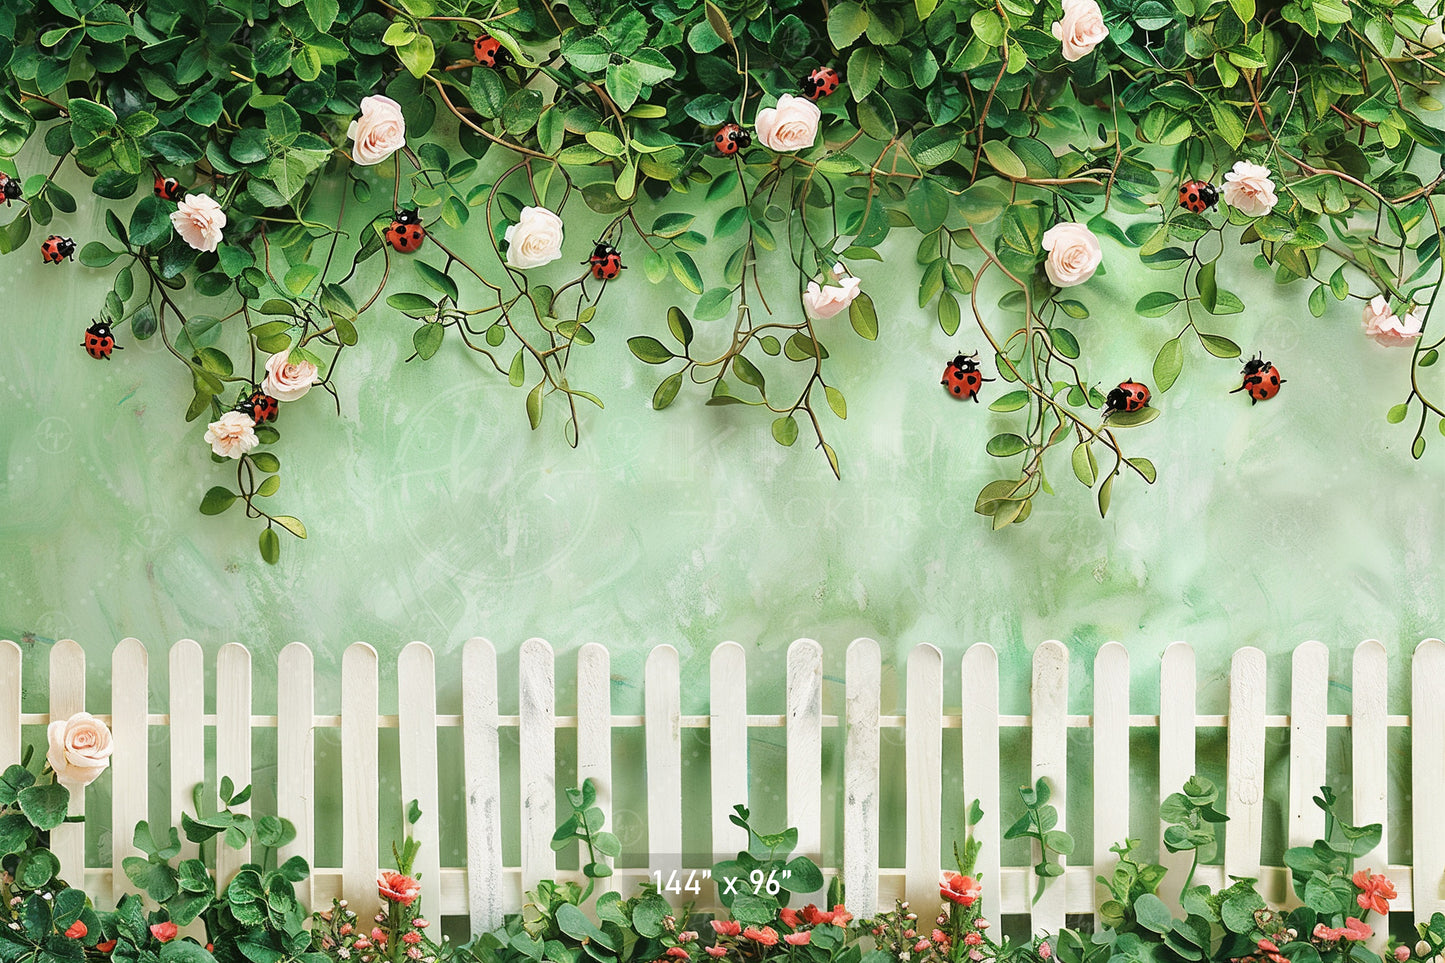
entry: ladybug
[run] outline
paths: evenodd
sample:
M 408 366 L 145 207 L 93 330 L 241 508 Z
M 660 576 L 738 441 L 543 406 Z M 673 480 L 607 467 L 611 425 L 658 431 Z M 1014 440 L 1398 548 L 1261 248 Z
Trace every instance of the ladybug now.
M 122 349 L 115 342 L 114 336 L 109 324 L 104 321 L 99 321 L 87 328 L 82 346 L 91 357 L 98 360 L 111 358 L 112 349 Z
M 1250 396 L 1252 405 L 1261 400 L 1267 400 L 1276 396 L 1282 384 L 1286 383 L 1279 371 L 1271 362 L 1262 360 L 1259 355 L 1246 362 L 1242 370 L 1243 378 L 1242 384 L 1229 393 L 1233 393 L 1243 390 Z
M 960 399 L 970 398 L 977 403 L 979 391 L 983 383 L 994 379 L 983 377 L 974 359 L 976 355 L 967 356 L 960 354 L 946 366 L 941 382 L 953 396 Z
M 1106 395 L 1105 417 L 1121 412 L 1135 412 L 1147 407 L 1150 400 L 1150 391 L 1146 386 L 1131 379 L 1121 383 Z
M 75 240 L 57 235 L 50 235 L 41 245 L 43 263 L 61 263 L 67 256 L 73 261 L 76 248 Z
M 396 216 L 384 233 L 385 240 L 399 253 L 411 253 L 419 249 L 425 238 L 426 234 L 418 213 L 414 208 L 397 212 Z
M 176 178 L 157 175 L 154 184 L 154 192 L 156 196 L 168 201 L 179 201 L 184 197 L 185 190 Z
M 598 241 L 591 255 L 585 263 L 589 265 L 592 276 L 597 279 L 603 281 L 615 279 L 625 267 L 622 263 L 621 253 L 613 246 L 603 241 Z
M 279 413 L 279 401 L 260 390 L 256 390 L 247 398 L 236 406 L 236 410 L 244 413 L 250 416 L 255 424 L 260 424 L 276 420 Z
M 805 96 L 811 100 L 816 101 L 833 93 L 838 87 L 841 82 L 841 76 L 835 69 L 828 67 L 819 67 L 812 70 L 800 83 L 801 88 Z
M 714 145 L 719 153 L 724 156 L 732 156 L 751 145 L 751 135 L 736 123 L 726 123 L 718 130 L 713 139 Z
M 13 178 L 0 171 L 0 201 L 7 205 L 13 200 L 18 200 L 22 198 L 22 186 L 19 178 Z
M 474 57 L 482 67 L 499 68 L 507 66 L 514 62 L 511 52 L 501 45 L 500 41 L 488 35 L 483 35 L 476 38 L 473 43 Z
M 1201 214 L 1217 205 L 1220 197 L 1219 190 L 1213 185 L 1205 181 L 1195 179 L 1185 182 L 1180 186 L 1178 194 L 1179 205 L 1183 208 L 1197 214 Z

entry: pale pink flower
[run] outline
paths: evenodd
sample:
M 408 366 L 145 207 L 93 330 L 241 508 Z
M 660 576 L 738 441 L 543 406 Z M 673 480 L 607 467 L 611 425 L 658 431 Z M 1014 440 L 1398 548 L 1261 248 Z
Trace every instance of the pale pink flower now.
M 806 98 L 784 93 L 775 106 L 759 110 L 755 120 L 755 127 L 760 141 L 770 149 L 779 152 L 791 152 L 811 147 L 815 142 L 821 118 L 821 112 L 817 105 Z
M 216 421 L 209 424 L 203 439 L 209 444 L 216 455 L 227 458 L 238 459 L 255 447 L 259 441 L 254 431 L 254 422 L 250 416 L 241 411 L 227 411 Z
M 111 733 L 105 723 L 85 712 L 79 712 L 64 720 L 50 723 L 47 732 L 49 746 L 46 757 L 59 783 L 73 789 L 90 785 L 107 767 L 113 750 Z
M 349 125 L 347 135 L 353 142 L 352 158 L 358 165 L 371 166 L 384 161 L 399 149 L 405 146 L 405 121 L 399 104 L 390 98 L 380 95 L 372 95 L 362 99 L 360 106 L 361 115 Z
M 1060 222 L 1044 233 L 1041 242 L 1042 248 L 1049 254 L 1044 264 L 1046 274 L 1051 282 L 1060 287 L 1068 287 L 1084 283 L 1092 277 L 1102 260 L 1102 252 L 1097 236 L 1083 224 L 1076 222 Z
M 1052 24 L 1052 32 L 1055 38 L 1061 41 L 1064 60 L 1072 62 L 1079 60 L 1089 53 L 1101 42 L 1108 37 L 1108 29 L 1104 22 L 1101 10 L 1096 0 L 1064 0 L 1062 7 L 1062 19 Z
M 277 353 L 268 358 L 265 365 L 267 374 L 262 384 L 262 390 L 267 394 L 282 402 L 290 402 L 298 400 L 306 394 L 311 386 L 319 381 L 319 373 L 316 365 L 308 360 L 290 361 L 287 353 Z
M 1268 214 L 1278 202 L 1268 168 L 1242 160 L 1236 162 L 1231 171 L 1225 174 L 1222 196 L 1224 201 L 1244 214 L 1257 217 Z
M 1363 317 L 1365 334 L 1380 344 L 1389 347 L 1408 347 L 1421 336 L 1423 317 L 1415 310 L 1408 311 L 1403 320 L 1391 311 L 1388 303 L 1383 296 L 1377 295 L 1366 306 Z
M 525 269 L 542 266 L 560 257 L 563 238 L 563 221 L 555 212 L 543 207 L 524 207 L 520 213 L 517 223 L 508 227 L 503 235 L 508 245 L 505 262 L 511 267 Z
M 820 320 L 830 318 L 847 309 L 860 293 L 861 279 L 851 276 L 836 278 L 836 283 L 822 285 L 816 280 L 810 280 L 802 297 L 806 311 L 809 317 Z
M 216 200 L 205 194 L 189 194 L 177 203 L 177 210 L 169 215 L 174 229 L 190 247 L 203 252 L 214 252 L 222 239 L 222 229 L 227 225 L 227 215 Z

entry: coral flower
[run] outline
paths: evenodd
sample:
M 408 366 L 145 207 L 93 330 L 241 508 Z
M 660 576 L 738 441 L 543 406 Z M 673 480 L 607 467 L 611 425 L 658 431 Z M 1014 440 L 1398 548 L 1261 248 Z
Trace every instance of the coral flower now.
M 1396 898 L 1397 892 L 1392 882 L 1385 875 L 1371 875 L 1367 869 L 1358 871 L 1352 877 L 1353 884 L 1361 891 L 1357 898 L 1357 903 L 1361 908 L 1383 914 L 1389 911 L 1389 900 Z
M 800 920 L 798 911 L 788 907 L 785 907 L 780 910 L 779 915 L 780 921 L 790 929 L 796 930 L 799 926 Z
M 738 921 L 732 920 L 711 920 L 710 924 L 717 935 L 730 937 L 739 935 L 742 931 L 741 925 Z
M 764 927 L 760 930 L 754 927 L 749 927 L 742 932 L 743 937 L 754 941 L 766 946 L 772 946 L 776 945 L 779 939 L 778 934 L 770 927 Z
M 160 923 L 152 924 L 149 928 L 151 935 L 160 942 L 165 943 L 173 939 L 178 935 L 179 927 L 173 922 L 166 921 Z
M 378 880 L 378 892 L 382 899 L 404 906 L 410 906 L 420 894 L 420 885 L 418 881 L 408 876 L 390 870 L 382 872 Z
M 844 926 L 853 919 L 853 915 L 846 910 L 844 904 L 839 903 L 833 908 L 831 922 L 835 925 Z
M 706 947 L 705 950 L 708 955 L 715 959 L 725 956 L 727 952 L 727 947 L 714 945 Z
M 808 945 L 811 938 L 811 931 L 804 931 L 800 932 L 787 934 L 782 938 L 791 945 L 798 946 Z
M 88 929 L 83 921 L 76 919 L 67 929 L 64 934 L 67 938 L 74 939 L 81 939 L 87 935 Z
M 945 882 L 940 885 L 940 894 L 944 899 L 964 907 L 969 907 L 981 896 L 981 886 L 974 878 L 951 872 L 946 875 Z
M 1369 939 L 1373 934 L 1372 928 L 1366 923 L 1355 917 L 1348 917 L 1342 935 L 1348 940 L 1363 941 Z

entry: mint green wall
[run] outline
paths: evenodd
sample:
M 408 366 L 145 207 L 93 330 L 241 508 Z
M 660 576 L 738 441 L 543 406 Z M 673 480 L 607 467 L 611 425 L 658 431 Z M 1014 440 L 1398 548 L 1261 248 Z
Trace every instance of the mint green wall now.
M 1358 301 L 1312 319 L 1303 286 L 1279 288 L 1236 255 L 1219 273 L 1250 309 L 1212 327 L 1277 363 L 1290 382 L 1277 400 L 1253 407 L 1237 393 L 1238 367 L 1190 347 L 1181 383 L 1155 400 L 1164 416 L 1127 438 L 1160 467 L 1156 486 L 1121 478 L 1105 521 L 1060 456 L 1050 465 L 1059 496 L 1039 498 L 1028 524 L 995 535 L 971 509 L 979 487 L 1002 473 L 982 445 L 1008 418 L 948 397 L 937 384 L 944 361 L 983 342 L 968 326 L 950 340 L 917 304 L 911 239 L 896 240 L 885 263 L 854 264 L 879 306 L 883 336 L 873 345 L 844 332 L 828 342 L 851 415 L 845 423 L 823 416 L 845 474 L 835 482 L 818 452 L 777 447 L 764 420 L 740 408 L 708 408 L 687 392 L 664 414 L 648 407 L 659 374 L 630 357 L 624 338 L 645 328 L 663 336 L 663 313 L 683 292 L 650 288 L 641 270 L 630 271 L 604 298 L 596 346 L 574 354 L 574 380 L 605 398 L 607 411 L 585 413 L 581 448 L 567 448 L 555 409 L 530 433 L 518 392 L 451 341 L 431 363 L 399 363 L 410 351 L 411 321 L 374 309 L 341 379 L 341 417 L 320 391 L 283 410 L 281 509 L 302 517 L 313 537 L 284 541 L 281 564 L 266 566 L 255 551 L 256 526 L 238 512 L 208 520 L 194 510 L 203 492 L 231 475 L 210 461 L 199 424 L 182 421 L 190 384 L 159 343 L 118 336 L 124 347 L 108 365 L 88 359 L 78 344 L 109 283 L 109 271 L 41 266 L 32 248 L 3 260 L 0 362 L 0 632 L 37 656 L 26 697 L 43 705 L 43 652 L 54 638 L 77 638 L 97 662 L 89 682 L 103 708 L 109 646 L 128 634 L 149 644 L 158 677 L 170 642 L 191 636 L 209 651 L 235 640 L 257 653 L 258 705 L 271 704 L 269 659 L 292 640 L 314 645 L 322 677 L 334 684 L 343 645 L 364 639 L 390 658 L 416 638 L 439 650 L 445 711 L 453 711 L 461 641 L 483 634 L 501 649 L 503 678 L 515 674 L 515 648 L 528 636 L 546 637 L 562 655 L 559 679 L 571 678 L 575 646 L 592 640 L 612 647 L 617 705 L 637 711 L 644 653 L 661 642 L 680 648 L 687 681 L 703 679 L 710 647 L 729 638 L 748 647 L 753 697 L 760 712 L 779 708 L 784 646 L 805 635 L 825 646 L 828 710 L 841 709 L 843 650 L 858 635 L 878 638 L 892 668 L 920 641 L 941 646 L 949 671 L 948 708 L 958 707 L 958 661 L 969 643 L 994 643 L 1005 674 L 1004 711 L 1026 712 L 1029 654 L 1042 639 L 1059 638 L 1073 647 L 1078 712 L 1088 711 L 1088 663 L 1102 641 L 1122 640 L 1135 658 L 1136 712 L 1153 709 L 1159 652 L 1178 638 L 1199 648 L 1201 710 L 1224 711 L 1229 653 L 1255 644 L 1270 656 L 1273 712 L 1285 711 L 1289 651 L 1303 639 L 1330 645 L 1338 711 L 1346 711 L 1351 648 L 1373 636 L 1395 651 L 1392 711 L 1403 712 L 1408 651 L 1445 627 L 1445 502 L 1440 489 L 1445 442 L 1436 432 L 1422 462 L 1409 458 L 1410 432 L 1383 419 L 1407 386 L 1408 353 L 1379 348 L 1361 335 Z M 1148 375 L 1154 351 L 1183 321 L 1137 319 L 1131 305 L 1161 279 L 1105 239 L 1107 272 L 1079 290 L 1094 316 L 1076 325 L 1097 384 Z M 98 206 L 58 223 L 81 242 L 104 234 Z M 596 218 L 568 228 L 568 259 L 582 259 Z M 322 712 L 339 704 L 333 685 L 320 686 Z M 684 710 L 698 711 L 707 693 L 695 685 Z M 700 326 L 700 337 L 723 337 L 725 321 Z

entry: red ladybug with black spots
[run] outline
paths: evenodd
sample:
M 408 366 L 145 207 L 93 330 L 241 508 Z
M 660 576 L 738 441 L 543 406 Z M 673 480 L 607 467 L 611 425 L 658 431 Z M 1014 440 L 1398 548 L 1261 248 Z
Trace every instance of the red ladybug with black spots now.
M 724 156 L 734 156 L 741 150 L 751 146 L 751 135 L 736 123 L 726 123 L 718 130 L 713 139 L 714 146 L 719 153 Z
M 615 279 L 625 267 L 622 263 L 621 253 L 613 246 L 603 241 L 598 241 L 594 249 L 585 264 L 589 265 L 592 276 L 598 280 L 605 281 Z
M 960 354 L 947 364 L 940 383 L 944 385 L 952 396 L 960 400 L 971 399 L 978 403 L 978 394 L 983 383 L 994 379 L 984 377 L 979 370 L 975 359 L 976 355 L 966 355 Z
M 0 201 L 7 206 L 13 200 L 18 200 L 22 198 L 22 186 L 19 179 L 0 172 Z
M 1244 391 L 1250 396 L 1252 405 L 1262 400 L 1269 400 L 1277 395 L 1281 387 L 1286 381 L 1282 378 L 1278 369 L 1269 361 L 1262 360 L 1257 354 L 1256 357 L 1246 362 L 1242 370 L 1243 380 L 1241 385 L 1229 393 Z
M 802 91 L 808 99 L 816 101 L 831 94 L 836 91 L 841 82 L 841 76 L 835 69 L 828 67 L 819 67 L 812 70 L 800 83 Z
M 1114 414 L 1139 411 L 1148 406 L 1151 396 L 1148 387 L 1131 379 L 1121 383 L 1107 394 L 1104 412 L 1105 419 Z
M 507 66 L 514 62 L 511 52 L 506 48 L 495 38 L 488 35 L 483 35 L 476 38 L 473 43 L 474 55 L 480 66 L 491 68 L 499 68 Z
M 398 253 L 413 253 L 421 246 L 426 236 L 425 228 L 422 226 L 418 212 L 414 208 L 397 212 L 396 216 L 384 233 L 384 238 Z
M 115 341 L 112 330 L 106 321 L 97 321 L 87 328 L 82 346 L 90 357 L 99 360 L 110 358 L 113 350 L 122 348 Z
M 67 258 L 73 260 L 76 249 L 75 241 L 67 237 L 56 235 L 50 235 L 41 245 L 43 263 L 60 263 Z
M 276 420 L 279 414 L 279 401 L 261 391 L 256 390 L 237 406 L 236 410 L 248 414 L 257 425 Z
M 1205 181 L 1196 179 L 1187 181 L 1180 186 L 1178 194 L 1178 200 L 1181 207 L 1196 214 L 1201 214 L 1217 205 L 1220 197 L 1219 190 L 1213 185 Z
M 185 193 L 184 188 L 176 178 L 157 175 L 154 184 L 154 192 L 156 196 L 169 201 L 180 201 Z

